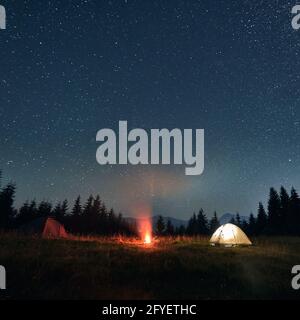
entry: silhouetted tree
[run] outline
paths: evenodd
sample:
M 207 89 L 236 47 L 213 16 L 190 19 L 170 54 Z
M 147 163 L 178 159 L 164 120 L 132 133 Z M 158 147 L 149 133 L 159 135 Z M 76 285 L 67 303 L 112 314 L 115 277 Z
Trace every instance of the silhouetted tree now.
M 31 201 L 29 209 L 31 214 L 33 217 L 34 218 L 38 216 L 38 213 L 37 204 L 35 200 Z
M 188 225 L 186 231 L 187 234 L 192 236 L 197 234 L 197 218 L 195 212 L 190 219 L 188 223 Z
M 249 224 L 246 219 L 243 219 L 243 220 L 240 227 L 247 235 L 249 232 Z
M 75 215 L 80 216 L 82 213 L 81 199 L 80 196 L 78 196 L 75 201 L 74 205 L 72 209 L 72 215 L 77 216 Z
M 210 233 L 211 233 L 215 232 L 220 225 L 217 215 L 216 211 L 215 211 L 213 216 L 210 221 L 209 225 Z
M 110 234 L 116 234 L 118 231 L 118 227 L 115 214 L 113 209 L 111 209 L 107 214 L 106 221 L 107 219 L 108 228 L 107 228 Z
M 256 220 L 252 212 L 249 217 L 248 227 L 248 231 L 249 235 L 254 235 L 256 230 Z
M 44 217 L 51 216 L 52 210 L 52 204 L 50 202 L 46 201 L 42 201 L 42 203 L 41 201 L 38 207 L 38 215 Z
M 14 199 L 15 195 L 15 192 L 16 188 L 14 184 L 10 183 L 0 191 L 0 229 L 5 230 L 6 230 L 12 227 L 13 220 L 15 213 L 13 206 Z
M 168 218 L 166 229 L 166 234 L 169 235 L 174 235 L 175 229 L 174 231 L 174 227 L 169 219 Z
M 65 200 L 61 203 L 58 203 L 54 209 L 53 214 L 56 220 L 57 220 L 62 223 L 63 223 L 67 214 L 68 210 L 68 202 L 69 201 Z
M 206 215 L 204 213 L 203 209 L 200 209 L 200 210 L 197 216 L 197 234 L 201 235 L 205 235 L 209 234 L 209 230 L 208 221 Z
M 236 222 L 235 217 L 232 217 L 229 222 L 232 224 L 236 224 Z
M 29 222 L 35 218 L 36 214 L 36 210 L 33 212 L 31 205 L 27 200 L 20 208 L 18 213 L 16 217 L 16 225 L 18 226 Z M 36 209 L 36 205 L 35 204 L 35 209 Z
M 156 231 L 158 235 L 162 235 L 164 232 L 165 228 L 165 224 L 164 220 L 162 216 L 159 216 L 156 224 Z
M 256 224 L 256 228 L 255 233 L 258 235 L 260 235 L 265 233 L 268 221 L 268 218 L 263 205 L 261 202 L 259 204 L 257 218 Z
M 101 216 L 103 221 L 105 221 L 107 217 L 107 209 L 105 203 L 102 203 L 100 209 L 100 214 Z
M 291 190 L 291 192 L 288 217 L 288 230 L 290 234 L 295 235 L 300 235 L 300 198 L 297 192 L 293 187 Z
M 240 214 L 238 213 L 236 213 L 235 221 L 237 226 L 240 227 L 241 227 L 242 223 L 240 216 Z
M 61 213 L 61 203 L 60 202 L 54 207 L 53 211 L 53 214 L 56 219 L 59 217 L 60 217 Z
M 268 208 L 268 230 L 267 230 L 269 234 L 279 234 L 281 230 L 281 203 L 280 198 L 277 192 L 274 188 L 271 188 L 270 191 L 269 195 Z
M 186 228 L 182 225 L 178 226 L 180 227 L 176 227 L 175 234 L 181 236 L 185 234 L 186 232 Z
M 82 215 L 80 219 L 81 223 L 81 228 L 82 232 L 87 234 L 91 233 L 91 227 L 93 227 L 93 223 L 91 218 L 92 214 L 93 204 L 94 199 L 92 195 L 90 195 L 84 205 L 83 211 Z
M 66 198 L 62 203 L 61 210 L 63 217 L 68 214 L 68 202 Z
M 95 216 L 99 216 L 101 212 L 101 203 L 102 205 L 100 198 L 100 197 L 101 196 L 97 195 L 93 202 L 92 209 L 92 211 Z
M 86 202 L 84 206 L 83 213 L 85 215 L 87 215 L 91 213 L 93 205 L 93 200 L 94 200 L 92 195 L 90 195 Z
M 280 207 L 279 224 L 280 226 L 278 232 L 281 234 L 285 234 L 288 232 L 287 227 L 288 223 L 287 219 L 288 219 L 290 204 L 290 198 L 288 193 L 284 187 L 282 186 L 281 185 L 280 192 L 280 201 L 281 205 Z

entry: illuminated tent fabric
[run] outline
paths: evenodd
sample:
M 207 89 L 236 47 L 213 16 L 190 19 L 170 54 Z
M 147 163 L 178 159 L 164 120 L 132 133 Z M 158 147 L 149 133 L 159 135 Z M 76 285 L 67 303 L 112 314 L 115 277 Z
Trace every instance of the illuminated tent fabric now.
M 215 231 L 210 240 L 210 243 L 212 244 L 229 245 L 227 246 L 234 245 L 251 245 L 252 243 L 244 232 L 237 226 L 233 224 L 229 223 L 228 223 L 221 226 Z
M 21 226 L 21 231 L 28 234 L 33 234 L 42 236 L 44 238 L 67 238 L 67 233 L 63 225 L 53 218 L 38 218 L 22 227 Z

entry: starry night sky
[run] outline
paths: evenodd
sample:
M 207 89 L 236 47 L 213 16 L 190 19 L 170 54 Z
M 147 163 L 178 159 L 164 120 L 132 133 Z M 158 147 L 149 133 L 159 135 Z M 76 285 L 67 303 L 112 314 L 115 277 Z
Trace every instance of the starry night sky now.
M 82 0 L 47 1 L 27 0 L 0 0 L 7 10 L 7 30 L 0 30 L 0 167 L 3 171 L 4 181 L 13 180 L 17 185 L 17 206 L 27 199 L 58 201 L 68 197 L 71 203 L 79 193 L 84 198 L 91 194 L 99 193 L 108 205 L 123 211 L 125 215 L 135 215 L 139 206 L 148 206 L 154 214 L 161 214 L 186 219 L 202 206 L 209 216 L 216 209 L 220 215 L 226 211 L 247 215 L 252 211 L 256 212 L 258 201 L 266 201 L 269 186 L 300 187 L 300 31 L 294 31 L 291 26 L 291 10 L 295 1 L 163 0 L 159 1 L 117 0 L 110 1 Z M 184 166 L 99 166 L 96 161 L 96 132 L 102 128 L 117 128 L 118 120 L 127 120 L 130 128 L 205 128 L 205 170 L 202 176 L 184 176 Z

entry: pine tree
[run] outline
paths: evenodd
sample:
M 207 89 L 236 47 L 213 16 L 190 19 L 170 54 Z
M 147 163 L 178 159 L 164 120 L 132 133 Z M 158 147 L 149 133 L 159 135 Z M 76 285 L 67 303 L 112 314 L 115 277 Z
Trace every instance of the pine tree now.
M 164 233 L 165 229 L 165 224 L 164 220 L 162 216 L 159 216 L 156 224 L 156 231 L 158 235 L 162 235 Z
M 94 226 L 91 218 L 93 206 L 93 203 L 94 199 L 92 195 L 90 195 L 87 200 L 85 204 L 84 203 L 83 213 L 80 217 L 81 225 L 80 229 L 81 229 L 83 233 L 89 234 L 93 233 L 92 230 Z
M 249 235 L 255 235 L 256 227 L 256 220 L 252 212 L 249 217 L 248 230 Z
M 29 209 L 30 213 L 33 217 L 34 218 L 38 216 L 38 213 L 37 204 L 35 200 L 31 201 Z
M 34 218 L 31 215 L 29 202 L 27 200 L 21 207 L 19 210 L 18 214 L 16 218 L 17 222 L 17 225 L 21 225 L 30 221 L 30 220 Z
M 61 210 L 62 211 L 62 215 L 64 216 L 68 214 L 68 202 L 66 198 L 62 203 Z
M 51 216 L 52 210 L 52 204 L 49 202 L 47 201 L 43 201 L 39 204 L 38 211 L 39 216 L 46 217 Z
M 56 219 L 57 220 L 62 223 L 64 223 L 64 221 L 68 212 L 68 202 L 69 201 L 65 200 L 61 203 L 58 203 L 55 208 L 53 213 Z
M 94 200 L 92 195 L 90 195 L 86 202 L 84 206 L 83 214 L 86 215 L 90 214 L 92 210 L 93 203 L 93 199 Z
M 280 227 L 279 228 L 279 232 L 282 234 L 286 234 L 288 231 L 288 226 L 287 228 L 289 212 L 290 204 L 290 198 L 288 193 L 284 187 L 282 186 L 281 185 L 280 192 L 280 204 L 281 202 L 280 210 L 279 223 Z
M 203 209 L 201 208 L 197 216 L 197 234 L 203 235 L 207 235 L 209 232 L 208 221 L 206 215 L 204 213 Z
M 116 234 L 117 230 L 116 225 L 116 217 L 113 209 L 110 209 L 107 215 L 107 218 L 108 230 L 105 230 L 112 234 Z
M 232 217 L 229 222 L 230 223 L 235 225 L 236 223 L 235 217 Z
M 274 188 L 271 188 L 270 191 L 268 205 L 268 233 L 273 234 L 278 234 L 280 233 L 281 225 L 280 226 L 281 221 L 280 217 L 281 213 L 281 203 L 280 198 L 277 192 Z
M 243 219 L 243 220 L 240 227 L 247 235 L 249 232 L 249 225 L 246 219 Z
M 75 215 L 80 216 L 82 213 L 81 199 L 79 195 L 77 198 L 77 200 L 76 198 L 71 214 L 77 216 Z
M 185 234 L 186 232 L 186 228 L 182 225 L 178 226 L 180 227 L 176 227 L 175 234 L 181 236 Z
M 99 216 L 101 213 L 101 207 L 102 201 L 101 203 L 100 197 L 101 196 L 97 195 L 93 202 L 92 210 L 94 215 Z
M 166 229 L 166 234 L 169 235 L 174 235 L 174 227 L 169 219 L 168 218 Z
M 197 234 L 197 218 L 195 213 L 193 213 L 193 215 L 190 219 L 188 223 L 188 225 L 186 231 L 187 234 L 192 236 Z
M 107 213 L 107 209 L 105 204 L 104 201 L 101 205 L 100 212 L 100 214 L 103 220 L 106 220 L 108 212 Z
M 54 209 L 53 212 L 53 216 L 54 214 L 55 219 L 59 219 L 61 215 L 61 203 L 57 203 L 57 204 Z
M 209 225 L 210 233 L 214 233 L 220 225 L 217 215 L 216 211 L 215 211 L 213 216 L 211 220 L 210 221 Z
M 1 190 L 0 195 L 0 230 L 3 229 L 3 230 L 8 229 L 12 226 L 12 224 L 15 212 L 13 206 L 14 199 L 15 195 L 15 192 L 16 188 L 14 184 L 11 183 Z
M 242 225 L 240 215 L 239 213 L 236 213 L 235 222 L 236 220 L 236 225 L 239 227 L 241 227 L 241 223 Z
M 267 215 L 264 208 L 263 204 L 260 202 L 259 204 L 257 217 L 256 228 L 256 234 L 259 235 L 264 234 L 266 230 L 268 219 Z
M 92 204 L 89 213 L 86 218 L 88 226 L 89 232 L 95 234 L 97 233 L 102 234 L 106 232 L 108 232 L 109 231 L 104 229 L 108 229 L 108 226 L 105 228 L 103 223 L 101 220 L 100 211 L 101 213 L 101 203 L 100 196 L 98 195 L 92 200 Z
M 293 187 L 291 191 L 289 210 L 288 225 L 289 234 L 296 235 L 300 236 L 300 198 L 297 192 Z

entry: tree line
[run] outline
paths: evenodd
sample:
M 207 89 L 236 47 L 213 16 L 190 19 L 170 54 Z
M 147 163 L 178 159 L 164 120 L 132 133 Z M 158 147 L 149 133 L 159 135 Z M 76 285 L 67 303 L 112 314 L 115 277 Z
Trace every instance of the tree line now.
M 49 201 L 42 201 L 38 203 L 34 200 L 25 202 L 18 210 L 13 207 L 15 197 L 16 187 L 14 183 L 10 183 L 0 189 L 0 230 L 12 230 L 17 229 L 21 226 L 30 223 L 38 218 L 52 217 L 63 224 L 68 232 L 77 234 L 100 235 L 110 236 L 113 235 L 131 235 L 135 234 L 135 230 L 126 222 L 121 213 L 116 214 L 113 209 L 108 209 L 98 194 L 95 198 L 91 195 L 83 204 L 79 195 L 70 209 L 67 199 L 53 206 Z M 0 188 L 1 186 L 1 170 L 0 172 Z
M 53 206 L 49 201 L 42 201 L 38 203 L 34 200 L 25 202 L 18 210 L 14 208 L 14 201 L 16 190 L 16 184 L 10 183 L 1 188 L 1 170 L 0 173 L 0 230 L 8 230 L 15 229 L 38 218 L 47 217 L 53 217 L 64 225 L 69 232 L 79 234 L 112 235 L 120 234 L 129 235 L 133 235 L 137 234 L 136 227 L 128 223 L 121 213 L 116 214 L 113 209 L 108 209 L 102 200 L 98 194 L 95 198 L 91 195 L 85 202 L 81 201 L 80 195 L 70 209 L 67 199 Z M 287 235 L 300 236 L 300 198 L 294 187 L 289 194 L 283 186 L 278 191 L 271 187 L 266 209 L 261 202 L 259 203 L 256 217 L 252 212 L 248 220 L 242 219 L 238 213 L 235 216 L 230 222 L 237 225 L 249 235 L 259 236 L 260 235 Z M 211 235 L 220 225 L 216 211 L 210 220 L 201 208 L 198 214 L 194 213 L 188 222 L 186 226 L 174 227 L 169 219 L 166 223 L 162 216 L 159 216 L 154 229 L 155 233 L 159 235 L 186 235 L 190 236 L 203 235 Z
M 168 236 L 177 235 L 186 235 L 190 236 L 205 235 L 209 235 L 215 231 L 220 225 L 216 212 L 215 211 L 213 217 L 209 220 L 205 214 L 203 209 L 200 209 L 197 215 L 194 213 L 188 222 L 187 226 L 182 225 L 178 227 L 174 227 L 172 223 L 169 219 L 165 222 L 165 220 L 162 216 L 158 216 L 158 218 L 155 227 L 155 233 L 160 236 L 164 235 Z
M 261 202 L 259 203 L 256 217 L 252 212 L 250 215 L 248 220 L 242 219 L 238 212 L 229 222 L 238 226 L 247 234 L 251 236 L 268 235 L 285 235 L 300 236 L 300 198 L 295 188 L 291 189 L 290 193 L 282 186 L 279 191 L 279 192 L 273 188 L 270 188 L 269 196 L 266 210 Z M 188 222 L 187 226 L 173 227 L 169 220 L 166 224 L 160 215 L 157 221 L 155 230 L 158 235 L 186 235 L 190 236 L 201 235 L 211 235 L 220 225 L 220 223 L 216 212 L 214 212 L 213 216 L 210 220 L 201 208 L 198 213 L 199 214 L 194 213 Z

